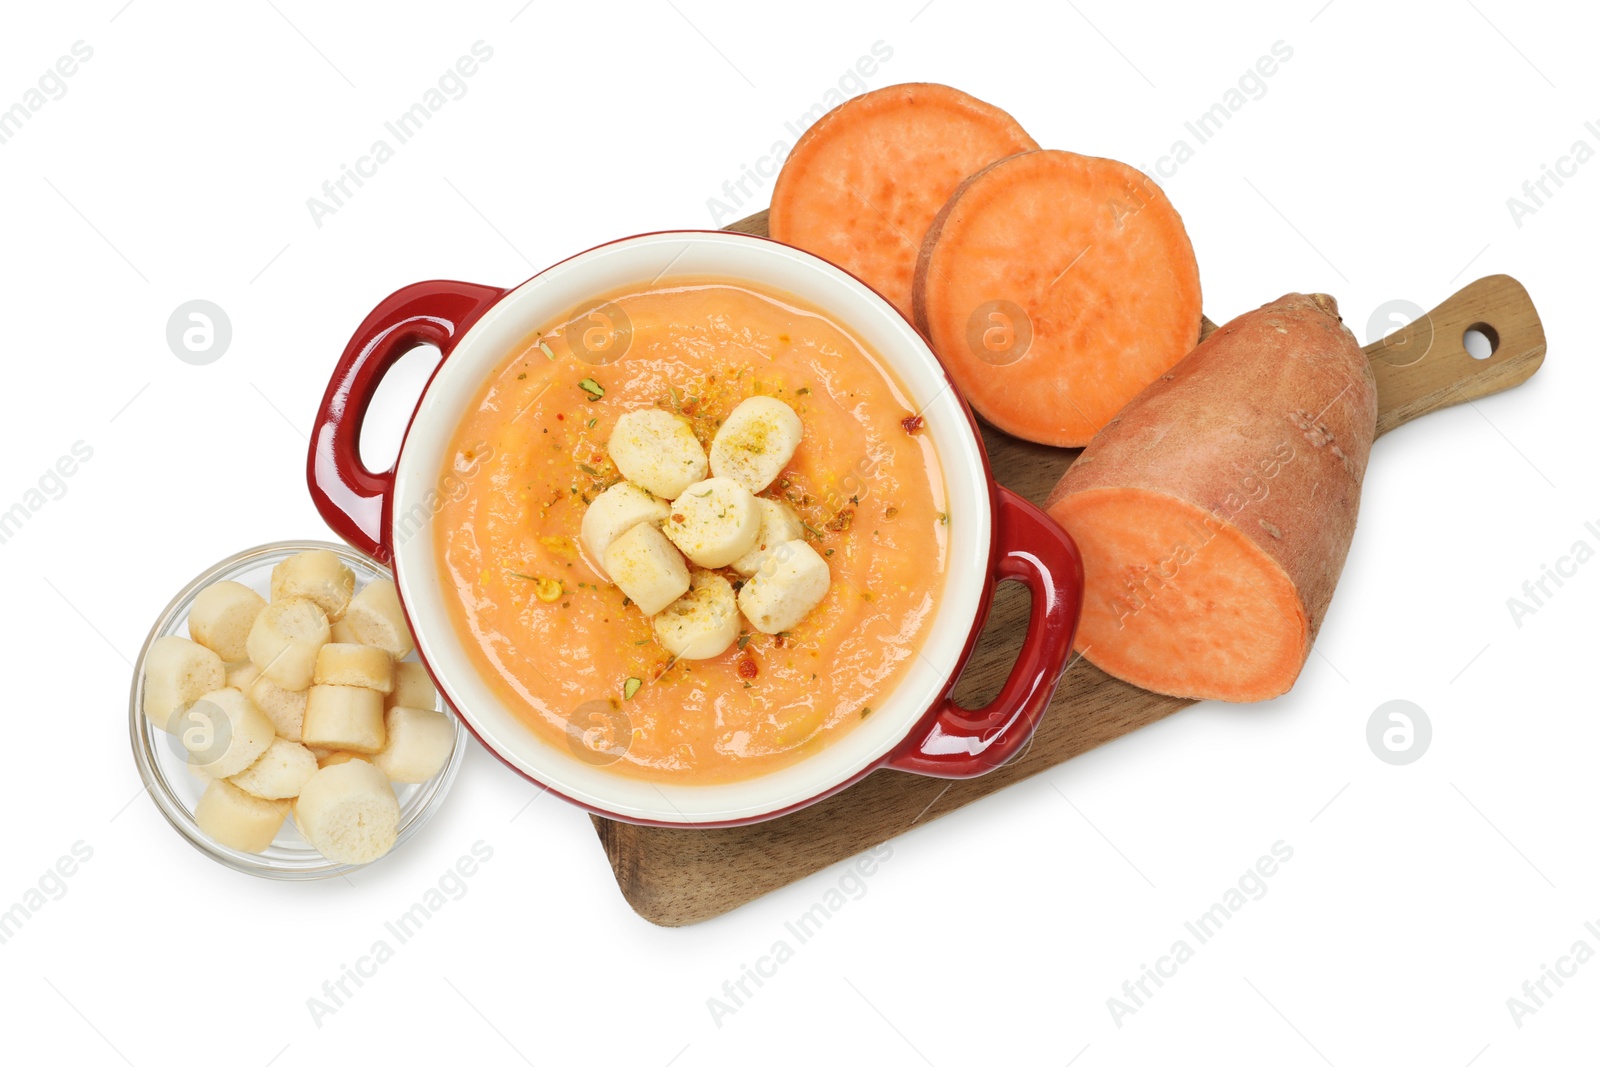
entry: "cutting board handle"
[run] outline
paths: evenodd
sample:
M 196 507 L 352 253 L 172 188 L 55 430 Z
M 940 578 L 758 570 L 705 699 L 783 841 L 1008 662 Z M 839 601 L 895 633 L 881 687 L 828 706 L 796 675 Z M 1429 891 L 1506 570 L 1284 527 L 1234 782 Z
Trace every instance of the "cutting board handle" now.
M 1378 435 L 1432 411 L 1506 390 L 1526 381 L 1542 364 L 1546 349 L 1545 335 L 1537 312 L 1525 288 L 1509 275 L 1493 275 L 1474 281 L 1413 322 L 1365 348 L 1378 385 Z M 1487 359 L 1475 359 L 1465 347 L 1464 336 L 1473 329 L 1483 334 L 1493 349 Z

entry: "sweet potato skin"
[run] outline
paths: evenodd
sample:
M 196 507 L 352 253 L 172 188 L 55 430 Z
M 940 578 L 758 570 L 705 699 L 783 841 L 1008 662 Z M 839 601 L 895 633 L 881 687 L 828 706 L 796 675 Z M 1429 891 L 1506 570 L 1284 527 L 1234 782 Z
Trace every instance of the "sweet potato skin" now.
M 1291 294 L 1224 324 L 1168 372 L 1138 395 L 1088 446 L 1047 499 L 1046 509 L 1078 539 L 1088 561 L 1096 546 L 1074 529 L 1073 496 L 1096 489 L 1129 489 L 1175 497 L 1209 514 L 1209 522 L 1231 526 L 1281 568 L 1297 594 L 1304 621 L 1283 620 L 1304 629 L 1298 665 L 1303 664 L 1329 605 L 1355 530 L 1361 486 L 1377 424 L 1376 384 L 1364 352 L 1340 319 L 1331 296 Z M 1092 646 L 1112 647 L 1127 634 L 1101 625 L 1099 634 L 1080 629 L 1079 642 L 1092 662 L 1102 665 Z M 1173 695 L 1265 700 L 1279 692 L 1228 694 L 1227 679 L 1217 679 L 1211 691 Z M 1124 596 L 1117 588 L 1089 589 L 1089 598 Z M 1124 678 L 1150 688 L 1151 679 Z M 1290 675 L 1278 691 L 1287 691 L 1295 679 Z

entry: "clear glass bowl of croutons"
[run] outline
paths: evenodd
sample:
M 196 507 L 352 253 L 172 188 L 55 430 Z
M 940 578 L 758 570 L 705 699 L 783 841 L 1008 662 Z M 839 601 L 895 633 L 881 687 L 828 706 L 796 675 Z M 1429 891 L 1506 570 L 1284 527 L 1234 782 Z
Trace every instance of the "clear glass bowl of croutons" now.
M 283 541 L 249 549 L 209 567 L 185 586 L 158 617 L 135 665 L 129 712 L 131 746 L 147 791 L 170 824 L 198 850 L 228 867 L 261 877 L 303 881 L 340 875 L 377 860 L 415 835 L 448 794 L 466 749 L 466 730 L 440 699 L 417 655 L 388 570 L 345 545 L 311 541 Z

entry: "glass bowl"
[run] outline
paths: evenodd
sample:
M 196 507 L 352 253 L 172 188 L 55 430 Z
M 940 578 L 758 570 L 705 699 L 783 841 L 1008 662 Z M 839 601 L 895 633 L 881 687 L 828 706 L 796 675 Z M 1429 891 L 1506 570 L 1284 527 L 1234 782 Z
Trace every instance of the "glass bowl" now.
M 357 590 L 378 579 L 393 579 L 389 571 L 346 545 L 313 541 L 284 541 L 258 546 L 222 560 L 190 581 L 167 606 L 154 625 L 135 663 L 129 710 L 129 725 L 133 754 L 147 791 L 167 821 L 196 849 L 221 864 L 255 876 L 283 880 L 313 880 L 341 875 L 362 867 L 330 861 L 303 839 L 288 818 L 270 847 L 262 853 L 243 852 L 218 843 L 199 830 L 193 811 L 206 785 L 190 768 L 180 739 L 154 726 L 142 712 L 145 659 L 153 642 L 166 635 L 188 636 L 187 621 L 190 606 L 199 592 L 217 581 L 234 580 L 267 596 L 271 570 L 280 561 L 301 551 L 324 549 L 336 553 L 355 574 Z M 404 845 L 439 807 L 455 779 L 466 748 L 466 731 L 459 719 L 440 701 L 435 708 L 451 717 L 455 735 L 454 748 L 442 771 L 427 783 L 394 785 L 401 812 L 395 849 Z

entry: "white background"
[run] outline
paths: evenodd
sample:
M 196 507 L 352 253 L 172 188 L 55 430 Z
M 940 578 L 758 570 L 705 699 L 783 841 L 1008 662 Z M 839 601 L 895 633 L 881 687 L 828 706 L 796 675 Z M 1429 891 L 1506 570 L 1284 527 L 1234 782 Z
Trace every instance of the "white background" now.
M 0 1056 L 11 1062 L 276 1064 L 362 1062 L 1064 1064 L 1192 1062 L 1497 1064 L 1593 1060 L 1600 962 L 1588 963 L 1519 1027 L 1505 1002 L 1600 924 L 1593 685 L 1600 563 L 1587 564 L 1519 627 L 1506 604 L 1600 520 L 1594 477 L 1594 256 L 1600 161 L 1587 163 L 1519 226 L 1506 201 L 1581 138 L 1600 148 L 1594 13 L 1531 2 L 1173 4 L 811 3 L 799 9 L 725 1 L 320 5 L 300 0 L 19 5 L 0 36 L 0 107 L 10 106 L 79 39 L 94 55 L 0 152 L 6 334 L 0 509 L 19 501 L 78 440 L 94 454 L 0 551 L 6 603 L 6 842 L 0 910 L 17 902 L 80 840 L 94 854 L 0 951 Z M 1408 425 L 1375 446 L 1356 543 L 1317 651 L 1292 694 L 1264 706 L 1200 705 L 900 838 L 865 890 L 719 1027 L 706 1004 L 841 878 L 833 869 L 697 928 L 656 929 L 620 898 L 588 820 L 474 750 L 445 809 L 408 848 L 346 883 L 268 884 L 217 867 L 176 837 L 141 791 L 125 735 L 129 661 L 168 596 L 211 561 L 269 539 L 327 536 L 303 485 L 305 434 L 335 356 L 368 308 L 399 285 L 433 276 L 509 284 L 578 249 L 636 231 L 713 223 L 708 204 L 880 40 L 893 54 L 867 84 L 945 80 L 1011 110 L 1042 144 L 1150 165 L 1280 39 L 1294 55 L 1166 185 L 1194 237 L 1209 313 L 1219 321 L 1293 289 L 1334 292 L 1358 334 L 1386 300 L 1432 305 L 1477 276 L 1506 271 L 1533 293 L 1549 336 L 1548 364 L 1523 388 Z M 320 228 L 305 204 L 480 39 L 494 55 L 428 126 Z M 318 1028 L 305 1005 L 480 839 L 494 855 L 428 926 Z M 1228 926 L 1119 1027 L 1106 1005 L 1280 839 L 1294 855 Z M 216 301 L 232 319 L 232 347 L 212 366 L 187 366 L 167 350 L 167 316 L 194 297 Z M 1433 721 L 1433 746 L 1409 767 L 1380 763 L 1364 740 L 1368 715 L 1396 697 L 1416 701 Z

